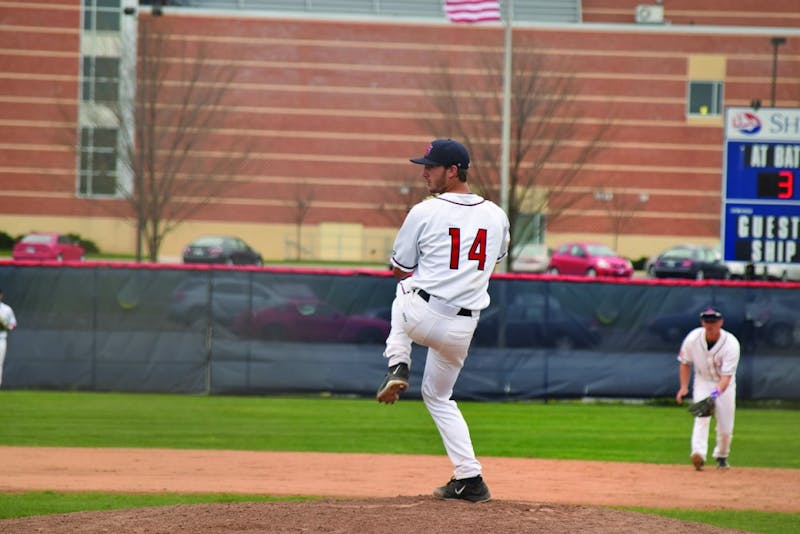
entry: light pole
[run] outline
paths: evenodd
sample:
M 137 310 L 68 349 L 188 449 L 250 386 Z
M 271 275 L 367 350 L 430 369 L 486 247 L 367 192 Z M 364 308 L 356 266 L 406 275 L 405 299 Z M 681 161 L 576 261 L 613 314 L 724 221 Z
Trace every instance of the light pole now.
M 775 108 L 776 98 L 776 89 L 777 69 L 778 47 L 785 44 L 787 40 L 785 37 L 772 37 L 770 41 L 773 47 L 773 62 L 772 73 L 771 96 L 771 107 Z

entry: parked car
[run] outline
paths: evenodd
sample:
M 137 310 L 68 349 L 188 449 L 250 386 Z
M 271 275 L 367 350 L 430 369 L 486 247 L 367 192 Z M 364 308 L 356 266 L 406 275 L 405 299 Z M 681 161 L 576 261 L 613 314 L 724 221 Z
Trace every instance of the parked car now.
M 516 272 L 545 273 L 548 267 L 550 254 L 545 244 L 528 243 L 517 247 L 513 247 L 511 255 L 511 271 Z
M 364 315 L 349 315 L 325 302 L 314 298 L 306 299 L 293 299 L 287 302 L 248 313 L 242 313 L 237 320 L 234 329 L 240 335 L 274 341 L 332 342 L 384 344 L 390 329 L 390 322 L 379 317 Z
M 723 328 L 735 334 L 744 348 L 749 350 L 764 342 L 774 348 L 788 349 L 800 341 L 800 314 L 791 298 L 765 297 L 751 300 L 721 297 L 716 297 L 712 303 L 704 299 L 694 299 L 687 303 L 684 310 L 665 314 L 655 317 L 649 324 L 649 328 L 664 341 L 673 344 L 679 343 L 691 330 L 700 326 L 699 316 L 700 310 L 710 306 L 720 310 L 725 318 Z
M 800 264 L 782 263 L 758 263 L 752 264 L 752 271 L 748 273 L 748 262 L 742 261 L 725 261 L 725 264 L 728 268 L 731 279 L 753 279 L 764 280 L 787 281 L 800 281 Z
M 593 346 L 600 341 L 599 326 L 595 321 L 584 320 L 563 309 L 561 305 L 555 298 L 536 293 L 516 295 L 511 303 L 503 308 L 493 306 L 482 312 L 478 326 L 474 335 L 474 343 L 478 346 L 496 346 L 500 340 L 499 336 L 501 325 L 505 322 L 505 347 L 549 347 L 561 350 L 569 350 Z
M 575 242 L 563 244 L 553 251 L 546 271 L 551 274 L 590 276 L 631 277 L 633 273 L 633 266 L 629 260 L 621 256 L 606 245 L 595 243 L 582 243 Z
M 716 246 L 715 252 L 728 268 L 730 275 L 730 279 L 739 280 L 743 279 L 785 281 L 800 281 L 800 264 L 796 263 L 772 263 L 764 262 L 754 263 L 736 260 L 726 261 L 723 258 L 723 253 L 720 246 Z
M 731 278 L 728 267 L 721 259 L 716 248 L 708 246 L 693 244 L 684 244 L 669 248 L 658 255 L 648 267 L 648 275 L 657 278 L 686 278 L 700 280 L 708 278 L 723 279 Z
M 256 251 L 240 238 L 224 236 L 205 236 L 196 239 L 187 245 L 183 252 L 183 262 L 188 264 L 201 263 L 235 265 L 263 265 L 263 259 L 260 253 Z
M 782 348 L 790 348 L 800 344 L 800 312 L 797 307 L 795 297 L 791 295 L 773 295 L 767 297 L 756 299 L 748 304 L 747 311 L 748 315 L 754 323 L 758 339 L 763 339 L 773 347 Z
M 242 313 L 248 310 L 256 310 L 285 303 L 294 298 L 314 298 L 314 292 L 308 285 L 300 283 L 284 283 L 269 285 L 243 278 L 239 279 L 228 278 L 215 279 L 210 288 L 207 278 L 190 278 L 178 285 L 173 292 L 168 313 L 171 319 L 179 323 L 189 325 L 199 321 L 204 323 L 211 319 L 225 326 L 231 326 Z
M 60 233 L 41 233 L 37 232 L 26 235 L 14 245 L 12 252 L 12 259 L 17 260 L 50 261 L 85 261 L 85 249 L 68 236 Z

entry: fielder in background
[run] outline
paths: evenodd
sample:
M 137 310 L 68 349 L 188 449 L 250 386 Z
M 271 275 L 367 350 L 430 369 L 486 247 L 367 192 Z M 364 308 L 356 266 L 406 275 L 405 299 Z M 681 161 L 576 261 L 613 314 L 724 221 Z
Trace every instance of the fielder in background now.
M 470 162 L 468 151 L 461 143 L 448 139 L 436 139 L 428 146 L 424 156 L 409 161 L 423 166 L 421 175 L 433 197 L 420 202 L 410 210 L 396 237 L 391 260 L 395 277 L 400 280 L 392 307 L 392 326 L 384 352 L 389 369 L 376 395 L 379 402 L 391 404 L 399 399 L 399 394 L 408 388 L 412 341 L 428 348 L 421 386 L 422 398 L 438 429 L 448 456 L 454 466 L 453 476 L 447 484 L 434 490 L 433 496 L 442 499 L 482 502 L 490 500 L 490 492 L 482 477 L 482 467 L 475 455 L 467 423 L 452 396 L 454 386 L 468 354 L 468 350 L 482 310 L 489 305 L 488 283 L 495 265 L 507 255 L 509 239 L 509 221 L 504 211 L 494 203 L 471 192 L 467 183 L 467 172 Z
M 687 393 L 692 367 L 694 367 L 693 399 L 696 403 L 708 398 L 713 398 L 713 412 L 716 419 L 716 445 L 712 453 L 719 469 L 729 469 L 728 459 L 733 434 L 736 399 L 736 386 L 735 377 L 740 356 L 740 343 L 734 335 L 722 328 L 724 322 L 722 312 L 709 307 L 700 314 L 701 327 L 696 328 L 687 335 L 682 344 L 678 358 L 680 365 L 679 373 L 680 387 L 675 398 L 680 405 Z M 691 460 L 696 470 L 701 471 L 706 463 L 711 414 L 705 416 L 695 417 L 691 440 Z
M 7 346 L 7 336 L 8 332 L 16 328 L 17 324 L 13 309 L 2 301 L 4 295 L 2 289 L 0 289 L 0 387 L 2 384 L 3 369 Z

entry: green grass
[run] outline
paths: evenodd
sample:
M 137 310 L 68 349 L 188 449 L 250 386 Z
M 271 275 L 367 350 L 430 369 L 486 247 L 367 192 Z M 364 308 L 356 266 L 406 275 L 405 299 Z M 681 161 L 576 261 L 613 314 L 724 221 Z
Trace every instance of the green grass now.
M 30 446 L 118 447 L 347 452 L 417 454 L 443 454 L 443 449 L 437 432 L 422 402 L 408 399 L 393 406 L 378 405 L 373 399 L 284 397 L 193 396 L 189 395 L 0 391 L 0 444 Z M 469 423 L 478 455 L 642 462 L 671 464 L 687 462 L 692 419 L 684 407 L 650 405 L 519 402 L 515 403 L 459 402 Z M 800 451 L 796 443 L 788 444 L 775 429 L 800 428 L 800 410 L 737 409 L 737 425 L 732 458 L 737 466 L 781 467 L 800 468 Z M 403 422 L 403 433 L 396 434 L 397 421 Z
M 373 399 L 304 397 L 251 397 L 63 392 L 0 391 L 0 445 L 29 446 L 117 447 L 384 453 L 444 455 L 439 436 L 422 402 L 408 399 L 393 406 L 378 405 Z M 642 404 L 608 403 L 587 404 L 576 402 L 459 403 L 471 427 L 474 445 L 479 456 L 525 457 L 674 464 L 687 463 L 692 420 L 685 408 L 662 402 Z M 800 447 L 795 440 L 787 440 L 786 431 L 800 428 L 800 410 L 747 407 L 737 409 L 736 431 L 731 458 L 735 467 L 768 467 L 800 469 Z M 0 495 L 0 516 L 7 517 L 72 510 L 86 510 L 179 503 L 183 498 L 211 502 L 238 497 L 166 495 L 136 496 L 44 492 Z M 800 514 L 768 514 L 761 512 L 723 513 L 680 510 L 645 510 L 670 517 L 766 533 L 796 532 Z M 242 496 L 242 500 L 259 500 L 265 497 Z
M 230 494 L 177 494 L 173 493 L 157 494 L 112 494 L 92 492 L 72 492 L 38 491 L 19 493 L 0 493 L 0 519 L 52 514 L 59 514 L 91 510 L 96 511 L 157 506 L 208 503 L 265 502 L 312 500 L 312 498 L 304 496 L 290 497 L 278 497 L 258 495 Z
M 768 512 L 727 510 L 705 511 L 680 510 L 672 509 L 637 508 L 626 507 L 622 509 L 682 520 L 708 524 L 720 527 L 768 534 L 796 534 L 800 530 L 798 526 L 800 519 L 800 514 Z

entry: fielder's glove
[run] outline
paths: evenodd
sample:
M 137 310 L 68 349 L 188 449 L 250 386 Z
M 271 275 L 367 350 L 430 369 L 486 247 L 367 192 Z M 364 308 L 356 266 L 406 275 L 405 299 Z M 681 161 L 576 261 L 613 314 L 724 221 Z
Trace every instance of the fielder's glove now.
M 690 405 L 688 409 L 695 417 L 707 417 L 711 416 L 714 412 L 715 406 L 715 399 L 710 396 L 701 400 Z

